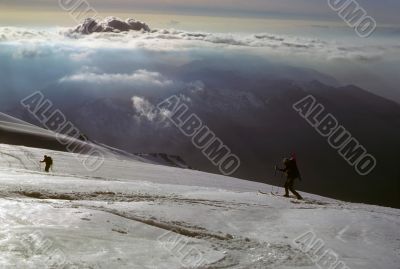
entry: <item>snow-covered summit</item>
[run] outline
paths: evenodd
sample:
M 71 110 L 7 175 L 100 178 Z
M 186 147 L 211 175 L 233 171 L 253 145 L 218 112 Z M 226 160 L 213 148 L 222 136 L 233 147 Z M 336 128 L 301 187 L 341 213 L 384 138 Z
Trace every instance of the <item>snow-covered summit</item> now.
M 87 18 L 80 24 L 74 29 L 71 31 L 72 33 L 89 34 L 96 32 L 112 32 L 116 33 L 129 31 L 133 30 L 134 31 L 141 31 L 150 32 L 150 27 L 146 23 L 130 18 L 126 19 L 125 21 L 120 19 L 116 17 L 110 17 L 103 18 L 103 20 L 99 20 L 92 18 Z

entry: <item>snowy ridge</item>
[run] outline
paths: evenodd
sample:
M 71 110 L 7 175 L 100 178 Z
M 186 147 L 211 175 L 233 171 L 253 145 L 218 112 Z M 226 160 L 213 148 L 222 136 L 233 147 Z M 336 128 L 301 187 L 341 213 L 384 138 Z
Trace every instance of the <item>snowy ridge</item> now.
M 86 171 L 74 154 L 63 152 L 0 144 L 0 220 L 2 227 L 0 245 L 1 251 L 0 267 L 5 268 L 43 268 L 41 262 L 48 257 L 48 253 L 31 253 L 21 246 L 21 239 L 24 235 L 39 231 L 65 254 L 67 265 L 79 268 L 291 268 L 318 268 L 307 255 L 293 245 L 293 240 L 310 229 L 351 268 L 398 268 L 400 245 L 400 210 L 368 205 L 347 203 L 304 193 L 305 201 L 298 201 L 277 196 L 257 194 L 259 189 L 269 192 L 272 188 L 268 185 L 194 171 L 144 163 L 132 160 L 107 159 L 101 168 L 94 172 Z M 205 263 L 201 266 L 190 264 L 196 258 L 189 255 L 184 260 L 167 239 L 178 238 L 185 242 L 181 251 L 194 250 L 186 253 L 200 253 Z M 43 154 L 48 154 L 55 159 L 54 171 L 49 174 L 41 172 L 37 162 Z
M 175 167 L 187 169 L 191 169 L 191 167 L 179 156 L 166 154 L 164 153 L 137 153 L 134 155 L 144 158 L 149 161 L 159 164 Z
M 68 144 L 72 143 L 79 146 L 80 149 L 86 149 L 85 151 L 92 149 L 98 150 L 110 158 L 127 159 L 149 163 L 184 168 L 191 168 L 180 157 L 161 153 L 153 154 L 134 154 L 94 141 L 84 141 L 63 135 L 57 134 L 51 131 L 31 124 L 16 118 L 0 112 L 0 133 L 1 135 L 0 142 L 19 145 L 26 145 L 49 149 L 52 150 L 61 150 L 66 151 L 66 147 L 62 145 L 59 141 L 68 141 Z
M 0 112 L 0 128 L 12 131 L 19 132 L 23 132 L 32 134 L 36 134 L 40 136 L 46 136 L 50 137 L 55 135 L 53 133 L 49 131 L 23 121 L 16 118 Z
M 72 144 L 77 147 L 83 152 L 87 152 L 91 149 L 97 149 L 106 155 L 117 156 L 105 148 L 86 141 L 60 134 L 51 131 L 31 124 L 0 112 L 0 142 L 19 145 L 24 145 L 57 150 L 67 150 L 67 146 Z
M 94 141 L 92 142 L 111 151 L 119 155 L 142 161 L 147 163 L 163 165 L 181 168 L 187 169 L 191 169 L 191 167 L 179 156 L 166 154 L 164 153 L 137 153 L 133 154 L 123 150 L 106 145 L 102 143 L 96 142 L 98 141 Z

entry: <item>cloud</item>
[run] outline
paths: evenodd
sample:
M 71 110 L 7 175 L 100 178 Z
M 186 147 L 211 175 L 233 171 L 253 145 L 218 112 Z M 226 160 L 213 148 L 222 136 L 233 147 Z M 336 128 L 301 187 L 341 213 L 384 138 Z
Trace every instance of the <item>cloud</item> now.
M 167 128 L 171 127 L 171 122 L 167 119 L 172 116 L 173 112 L 165 109 L 161 109 L 161 110 L 157 108 L 157 104 L 153 104 L 144 97 L 134 95 L 131 99 L 132 106 L 136 113 L 135 113 L 134 117 L 137 123 L 142 124 L 146 122 L 146 121 L 151 124 L 158 127 L 163 128 Z M 180 93 L 179 96 L 182 100 L 186 102 L 190 102 L 186 96 Z
M 83 50 L 85 51 L 80 51 L 71 53 L 70 56 L 69 56 L 72 61 L 80 62 L 89 60 L 91 55 L 95 54 L 94 53 L 94 51 L 90 50 Z
M 29 46 L 27 47 L 20 47 L 16 50 L 14 51 L 13 55 L 12 55 L 14 59 L 21 59 L 28 58 L 32 59 L 35 58 L 39 58 L 51 56 L 52 52 L 52 51 L 42 47 L 36 46 Z
M 190 83 L 188 83 L 187 87 L 190 92 L 195 94 L 204 92 L 205 88 L 205 84 L 201 81 L 198 80 Z
M 173 27 L 178 25 L 182 22 L 175 20 L 171 20 L 168 22 L 168 26 L 169 25 Z
M 142 119 L 144 119 L 151 123 L 163 128 L 172 126 L 168 119 L 172 116 L 174 112 L 164 108 L 160 110 L 157 106 L 157 103 L 152 103 L 144 97 L 138 96 L 136 95 L 131 98 L 132 106 L 136 113 L 135 118 L 138 122 L 143 123 Z M 188 104 L 192 103 L 192 99 L 184 93 L 181 92 L 176 94 L 180 99 L 182 101 Z
M 65 76 L 58 80 L 58 82 L 68 87 L 72 86 L 73 88 L 85 89 L 89 92 L 93 89 L 99 90 L 100 89 L 108 90 L 106 89 L 112 89 L 112 92 L 129 92 L 147 96 L 162 95 L 169 95 L 183 90 L 184 91 L 191 95 L 195 95 L 200 94 L 204 91 L 206 87 L 204 82 L 200 80 L 187 80 L 183 77 L 173 79 L 159 72 L 146 70 L 147 69 L 139 69 L 131 73 L 106 73 L 96 66 L 87 66 L 85 65 L 80 68 L 78 72 Z M 190 98 L 188 97 L 188 102 L 190 102 Z
M 72 54 L 71 59 L 77 61 L 86 60 L 90 55 L 84 50 L 105 49 L 114 49 L 127 50 L 142 49 L 150 51 L 169 52 L 178 52 L 201 49 L 245 50 L 250 52 L 278 55 L 285 57 L 293 54 L 307 57 L 311 56 L 323 59 L 348 59 L 356 61 L 379 61 L 384 53 L 392 53 L 399 50 L 390 42 L 385 43 L 379 48 L 373 45 L 363 44 L 354 45 L 344 44 L 337 41 L 329 41 L 313 38 L 265 33 L 249 34 L 193 32 L 173 29 L 155 29 L 148 32 L 139 31 L 107 32 L 95 32 L 89 35 L 85 35 L 63 28 L 50 31 L 41 31 L 11 27 L 0 27 L 0 37 L 3 43 L 21 47 L 32 46 L 46 46 L 60 49 L 60 47 Z M 80 50 L 84 52 L 75 52 Z
M 155 108 L 149 101 L 142 97 L 137 96 L 133 96 L 131 100 L 132 100 L 132 103 L 133 107 L 140 117 L 143 117 L 152 122 L 153 121 L 160 115 L 159 111 L 155 109 Z
M 82 82 L 86 83 L 103 85 L 106 84 L 126 84 L 134 86 L 138 86 L 143 85 L 155 87 L 166 87 L 171 86 L 174 82 L 166 78 L 161 74 L 157 72 L 152 72 L 145 70 L 141 69 L 134 72 L 130 74 L 111 73 L 95 73 L 88 71 L 86 71 L 61 78 L 59 82 Z

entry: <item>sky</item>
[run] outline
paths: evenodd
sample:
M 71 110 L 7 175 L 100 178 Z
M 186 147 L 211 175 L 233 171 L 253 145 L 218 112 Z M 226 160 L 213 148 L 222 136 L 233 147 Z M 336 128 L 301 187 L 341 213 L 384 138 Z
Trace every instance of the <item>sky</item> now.
M 0 46 L 2 40 L 10 42 L 7 46 L 14 46 L 11 56 L 20 60 L 20 56 L 35 55 L 35 57 L 54 56 L 52 44 L 66 50 L 64 43 L 74 43 L 62 36 L 53 36 L 48 33 L 48 39 L 41 40 L 43 33 L 34 33 L 29 37 L 24 37 L 21 30 L 10 31 L 3 27 L 17 27 L 29 29 L 56 27 L 74 27 L 86 17 L 81 14 L 67 11 L 61 7 L 72 3 L 71 6 L 88 3 L 96 17 L 116 16 L 122 19 L 133 18 L 146 22 L 153 29 L 176 29 L 187 32 L 198 31 L 206 33 L 205 43 L 197 40 L 188 41 L 187 33 L 173 33 L 167 36 L 172 39 L 167 41 L 164 34 L 157 33 L 150 37 L 156 39 L 155 43 L 148 37 L 135 37 L 131 48 L 126 47 L 131 40 L 125 40 L 123 36 L 112 43 L 99 39 L 92 43 L 82 40 L 73 44 L 84 51 L 93 46 L 114 46 L 118 49 L 129 49 L 136 50 L 140 40 L 150 50 L 180 47 L 184 50 L 208 49 L 212 46 L 225 53 L 233 45 L 244 45 L 242 49 L 252 54 L 261 50 L 264 57 L 286 64 L 319 70 L 334 77 L 344 84 L 354 84 L 400 102 L 400 94 L 397 88 L 400 80 L 396 71 L 400 65 L 399 53 L 400 25 L 400 0 L 358 0 L 358 2 L 377 23 L 377 30 L 369 38 L 361 38 L 330 7 L 327 0 L 166 0 L 86 0 L 16 0 L 0 0 Z M 253 34 L 273 34 L 262 40 Z M 16 45 L 13 41 L 22 42 Z
M 115 15 L 138 16 L 160 26 L 180 23 L 179 16 L 202 16 L 195 19 L 197 27 L 205 27 L 209 30 L 219 26 L 215 19 L 205 17 L 230 18 L 246 18 L 248 25 L 241 30 L 260 29 L 262 25 L 266 26 L 265 20 L 277 20 L 281 21 L 282 25 L 300 26 L 306 22 L 323 26 L 327 23 L 334 25 L 342 23 L 335 12 L 330 9 L 327 0 L 250 0 L 244 1 L 236 0 L 117 0 L 90 0 L 86 2 L 97 12 L 106 15 Z M 82 3 L 82 0 L 0 0 L 0 25 L 48 25 L 56 23 L 64 25 L 70 25 L 76 23 L 71 16 L 61 8 L 59 3 Z M 359 0 L 360 5 L 372 16 L 377 20 L 379 27 L 395 27 L 400 24 L 398 13 L 400 9 L 400 1 L 394 0 L 377 1 L 373 0 Z M 151 14 L 163 14 L 164 18 Z

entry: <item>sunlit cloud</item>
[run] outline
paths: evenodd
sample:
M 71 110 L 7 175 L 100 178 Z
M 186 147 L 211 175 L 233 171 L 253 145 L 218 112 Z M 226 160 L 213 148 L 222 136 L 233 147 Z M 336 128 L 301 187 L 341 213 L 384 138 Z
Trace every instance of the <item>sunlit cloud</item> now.
M 89 72 L 84 72 L 75 74 L 61 78 L 59 82 L 85 82 L 93 84 L 93 83 L 103 85 L 111 84 L 115 84 L 142 85 L 161 87 L 166 87 L 172 85 L 173 81 L 166 78 L 161 74 L 157 72 L 152 72 L 145 70 L 137 70 L 136 72 L 129 74 L 122 74 L 118 73 L 114 74 L 104 73 L 101 74 Z
M 84 61 L 88 59 L 95 49 L 141 49 L 157 51 L 183 51 L 201 48 L 233 50 L 239 50 L 243 49 L 259 53 L 273 53 L 277 55 L 308 55 L 328 59 L 350 59 L 356 61 L 378 61 L 382 59 L 385 53 L 392 53 L 397 50 L 396 45 L 390 43 L 378 47 L 371 45 L 349 45 L 338 42 L 327 41 L 316 38 L 311 38 L 289 35 L 278 35 L 269 33 L 249 34 L 238 34 L 194 32 L 171 29 L 155 29 L 150 32 L 132 31 L 116 33 L 112 32 L 93 33 L 89 35 L 83 35 L 71 32 L 70 29 L 60 28 L 49 32 L 7 27 L 9 28 L 0 28 L 0 36 L 5 44 L 19 46 L 15 57 L 42 57 L 52 53 L 45 50 L 56 50 L 71 53 L 70 58 L 75 61 Z

